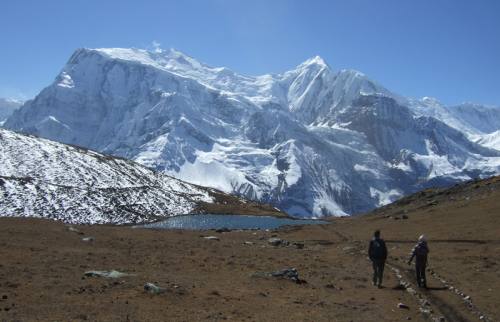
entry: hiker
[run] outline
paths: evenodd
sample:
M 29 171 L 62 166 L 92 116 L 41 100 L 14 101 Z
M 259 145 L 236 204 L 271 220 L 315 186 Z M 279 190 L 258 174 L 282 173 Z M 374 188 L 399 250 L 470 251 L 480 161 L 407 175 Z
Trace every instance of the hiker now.
M 387 255 L 387 249 L 384 240 L 380 238 L 380 230 L 375 230 L 373 239 L 370 241 L 368 253 L 369 257 L 372 262 L 374 272 L 373 273 L 373 285 L 381 288 L 382 281 L 384 268 Z
M 427 264 L 427 258 L 429 251 L 425 235 L 421 235 L 418 240 L 418 242 L 412 251 L 411 256 L 408 262 L 409 266 L 415 256 L 415 265 L 417 282 L 419 287 L 427 288 L 426 277 L 425 272 Z

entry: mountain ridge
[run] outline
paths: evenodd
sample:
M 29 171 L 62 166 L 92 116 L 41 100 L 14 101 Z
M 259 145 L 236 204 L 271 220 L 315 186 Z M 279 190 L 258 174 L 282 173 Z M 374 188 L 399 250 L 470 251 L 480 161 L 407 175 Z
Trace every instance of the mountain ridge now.
M 362 213 L 432 184 L 442 185 L 478 177 L 486 177 L 500 172 L 499 148 L 493 138 L 486 141 L 487 130 L 500 126 L 500 114 L 477 107 L 478 120 L 490 118 L 489 127 L 481 127 L 479 120 L 472 124 L 466 110 L 459 113 L 433 101 L 409 99 L 392 93 L 360 72 L 349 70 L 333 71 L 323 59 L 317 56 L 284 73 L 255 76 L 240 75 L 226 68 L 211 67 L 175 50 L 153 52 L 137 49 L 79 49 L 71 57 L 55 81 L 8 119 L 5 127 L 131 159 L 178 178 L 275 205 L 293 215 L 303 217 Z

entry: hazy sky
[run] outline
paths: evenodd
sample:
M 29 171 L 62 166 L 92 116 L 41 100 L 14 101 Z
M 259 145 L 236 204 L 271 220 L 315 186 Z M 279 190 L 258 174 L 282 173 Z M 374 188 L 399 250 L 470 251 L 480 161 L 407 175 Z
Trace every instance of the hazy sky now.
M 500 0 L 363 0 L 325 1 L 263 0 L 200 0 L 156 1 L 54 0 L 40 1 L 6 0 L 0 2 L 0 97 L 30 98 L 51 83 L 74 50 L 80 47 L 126 47 L 151 48 L 153 41 L 160 43 L 163 48 L 174 47 L 212 66 L 226 66 L 240 73 L 252 75 L 282 72 L 294 67 L 311 56 L 320 55 L 335 69 L 350 68 L 360 70 L 389 89 L 400 94 L 414 97 L 433 96 L 448 104 L 470 101 L 489 104 L 500 105 Z

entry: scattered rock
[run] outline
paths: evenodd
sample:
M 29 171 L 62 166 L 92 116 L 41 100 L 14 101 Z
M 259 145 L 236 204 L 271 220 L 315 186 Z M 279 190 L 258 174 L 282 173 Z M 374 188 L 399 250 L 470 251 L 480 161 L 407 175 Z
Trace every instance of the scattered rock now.
M 288 246 L 289 244 L 289 242 L 288 241 L 275 237 L 271 237 L 273 238 L 268 239 L 268 243 L 273 246 L 280 246 L 280 245 L 284 246 Z
M 206 236 L 202 238 L 209 240 L 214 240 L 219 241 L 220 239 L 218 237 L 214 236 Z
M 274 277 L 280 277 L 292 280 L 293 281 L 298 284 L 305 283 L 305 281 L 300 279 L 299 276 L 298 271 L 294 268 L 287 268 L 285 269 L 273 272 L 270 274 Z
M 254 243 L 249 241 L 245 241 L 244 244 L 247 245 L 254 245 Z
M 298 249 L 303 249 L 305 245 L 303 242 L 293 242 L 293 245 Z
M 110 270 L 112 271 L 88 271 L 84 273 L 84 276 L 87 277 L 96 277 L 115 278 L 119 278 L 133 275 L 131 274 L 125 273 L 114 270 Z
M 294 268 L 285 268 L 285 269 L 273 272 L 257 272 L 253 274 L 252 273 L 252 277 L 273 277 L 287 279 L 292 281 L 298 284 L 303 284 L 307 283 L 307 281 L 300 279 L 299 276 L 298 271 Z
M 432 310 L 423 308 L 419 308 L 419 310 L 422 314 L 429 315 L 432 313 Z
M 218 233 L 231 232 L 231 229 L 230 229 L 226 227 L 224 227 L 214 230 Z
M 409 309 L 409 306 L 403 303 L 398 303 L 397 307 L 401 309 Z
M 156 295 L 166 292 L 166 289 L 158 286 L 152 283 L 149 283 L 149 282 L 144 285 L 144 291 L 148 293 Z
M 85 242 L 91 242 L 95 241 L 95 238 L 93 237 L 86 237 L 82 238 L 82 241 Z
M 76 233 L 80 235 L 81 235 L 85 234 L 72 226 L 70 226 L 66 229 L 68 229 L 68 231 Z
M 268 243 L 273 246 L 279 246 L 281 243 L 283 241 L 279 238 L 274 237 L 269 239 L 268 238 Z
M 406 215 L 402 215 L 401 219 L 402 218 L 403 219 L 407 219 L 410 218 Z

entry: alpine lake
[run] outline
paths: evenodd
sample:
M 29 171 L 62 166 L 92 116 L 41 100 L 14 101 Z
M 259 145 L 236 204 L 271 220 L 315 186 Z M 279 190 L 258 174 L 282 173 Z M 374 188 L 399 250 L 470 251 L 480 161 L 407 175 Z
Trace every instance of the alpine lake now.
M 311 219 L 301 219 L 283 218 L 268 216 L 235 215 L 219 214 L 190 214 L 188 215 L 174 216 L 158 222 L 134 226 L 134 228 L 169 229 L 194 230 L 214 230 L 226 228 L 232 230 L 271 230 L 286 226 L 328 224 L 329 222 L 323 220 Z

